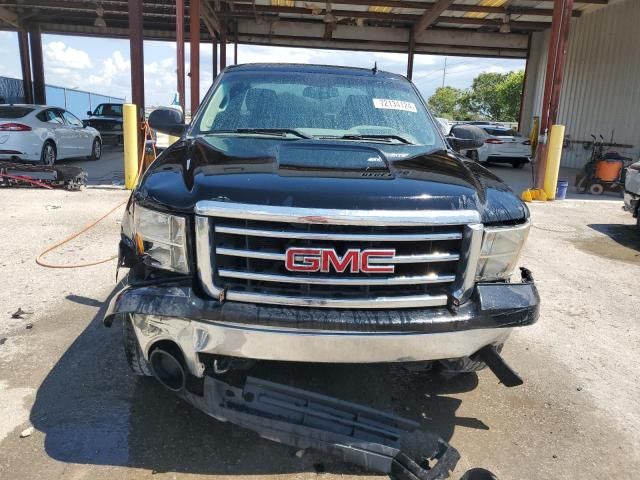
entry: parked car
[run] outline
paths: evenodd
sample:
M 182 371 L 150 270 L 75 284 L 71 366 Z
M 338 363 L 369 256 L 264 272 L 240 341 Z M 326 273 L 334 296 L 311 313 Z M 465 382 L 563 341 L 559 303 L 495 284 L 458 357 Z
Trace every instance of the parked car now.
M 97 106 L 93 112 L 87 111 L 88 118 L 84 119 L 83 123 L 87 126 L 93 127 L 99 131 L 105 143 L 123 144 L 123 105 L 118 103 L 102 103 Z
M 251 65 L 228 66 L 217 80 L 188 127 L 180 110 L 159 108 L 148 117 L 151 129 L 181 138 L 157 156 L 132 194 L 122 222 L 118 264 L 129 267 L 129 285 L 112 297 L 103 322 L 110 327 L 116 317 L 122 319 L 126 357 L 133 373 L 154 376 L 167 388 L 199 399 L 215 376 L 257 360 L 336 363 L 437 362 L 449 372 L 471 372 L 488 365 L 505 385 L 518 385 L 498 351 L 514 328 L 532 324 L 538 319 L 539 297 L 530 273 L 524 268 L 512 279 L 530 227 L 528 207 L 497 177 L 455 151 L 481 147 L 477 139 L 443 138 L 415 86 L 404 77 L 376 70 L 302 65 Z M 193 402 L 206 410 L 208 400 Z
M 467 156 L 478 163 L 485 163 L 489 162 L 498 163 L 509 163 L 515 168 L 520 168 L 530 162 L 531 154 L 531 143 L 529 138 L 523 136 L 511 128 L 473 122 L 474 125 L 484 130 L 489 136 L 482 147 L 476 150 L 471 150 L 465 153 Z
M 84 126 L 82 122 L 70 112 L 58 107 L 31 105 L 0 105 L 0 160 L 19 160 L 33 162 L 40 162 L 46 165 L 52 165 L 59 159 L 86 157 L 93 160 L 100 159 L 102 151 L 102 141 L 99 132 L 92 127 Z
M 636 220 L 636 226 L 639 233 L 640 233 L 640 161 L 631 164 L 626 170 L 626 173 L 624 197 L 624 208 L 632 214 Z

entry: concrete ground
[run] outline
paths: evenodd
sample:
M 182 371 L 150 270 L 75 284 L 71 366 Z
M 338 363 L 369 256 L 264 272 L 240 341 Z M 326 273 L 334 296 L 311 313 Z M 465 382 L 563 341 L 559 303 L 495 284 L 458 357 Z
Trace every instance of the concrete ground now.
M 621 210 L 621 199 L 613 195 L 531 204 L 533 226 L 521 263 L 533 270 L 542 298 L 542 316 L 536 325 L 515 331 L 503 354 L 525 379 L 525 385 L 507 390 L 487 371 L 446 380 L 435 374 L 412 372 L 402 366 L 259 365 L 254 374 L 390 411 L 420 421 L 426 429 L 434 429 L 462 453 L 454 478 L 470 467 L 484 466 L 504 479 L 636 478 L 640 469 L 640 368 L 640 303 L 637 280 L 640 276 L 640 237 L 634 230 L 632 217 Z M 35 264 L 34 257 L 48 245 L 79 229 L 129 197 L 126 191 L 110 186 L 122 177 L 118 152 L 110 152 L 98 163 L 87 163 L 93 187 L 80 192 L 0 189 L 0 202 L 5 212 L 0 232 L 2 284 L 0 291 L 0 479 L 188 479 L 252 476 L 262 479 L 365 478 L 371 474 L 311 451 L 298 458 L 293 449 L 261 439 L 235 426 L 214 421 L 180 401 L 150 379 L 139 379 L 128 373 L 122 349 L 120 324 L 108 330 L 101 323 L 105 302 L 113 292 L 117 282 L 115 261 L 84 269 L 45 269 Z M 98 227 L 46 259 L 65 263 L 107 258 L 115 253 L 122 207 Z M 528 184 L 528 172 L 504 167 L 491 167 L 519 190 Z M 20 433 L 32 425 L 35 431 L 23 439 Z M 11 317 L 19 309 L 27 313 Z

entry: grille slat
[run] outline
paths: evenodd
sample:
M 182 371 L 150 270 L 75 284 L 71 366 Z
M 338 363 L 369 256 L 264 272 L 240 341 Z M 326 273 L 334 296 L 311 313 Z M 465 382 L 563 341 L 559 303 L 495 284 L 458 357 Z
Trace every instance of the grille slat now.
M 419 241 L 458 240 L 463 236 L 460 232 L 428 233 L 408 234 L 348 234 L 289 231 L 267 230 L 248 228 L 243 228 L 223 226 L 218 225 L 214 228 L 216 233 L 221 233 L 239 235 L 246 235 L 259 237 L 272 238 L 306 239 L 311 240 L 357 241 L 367 242 L 388 241 L 396 241 L 400 242 Z
M 391 215 L 387 210 L 379 218 L 372 212 L 355 211 L 356 215 L 350 217 L 348 211 L 322 211 L 326 216 L 320 216 L 312 209 L 292 209 L 296 215 L 285 215 L 286 207 L 275 207 L 228 204 L 224 202 L 207 202 L 206 217 L 196 216 L 199 273 L 206 290 L 214 295 L 234 301 L 299 306 L 342 308 L 404 308 L 446 305 L 450 294 L 460 282 L 461 265 L 467 221 L 474 216 L 469 211 L 457 212 L 431 212 L 400 211 Z M 384 249 L 396 251 L 391 258 L 371 258 L 370 265 L 393 265 L 393 272 L 380 273 L 342 267 L 330 262 L 329 267 L 313 272 L 295 272 L 285 269 L 286 253 L 289 248 L 329 249 L 334 251 L 338 262 L 342 262 L 348 250 Z M 205 238 L 210 250 L 204 252 Z M 196 208 L 196 213 L 204 214 L 204 209 Z M 219 208 L 211 205 L 216 203 L 224 204 Z M 422 225 L 415 220 L 422 216 Z M 208 264 L 200 268 L 201 260 Z M 201 276 L 209 271 L 211 276 Z M 429 221 L 431 213 L 435 221 Z
M 455 275 L 439 276 L 388 277 L 375 278 L 371 277 L 367 278 L 363 277 L 355 278 L 339 278 L 327 276 L 317 276 L 311 277 L 264 274 L 231 270 L 219 268 L 218 272 L 219 276 L 240 279 L 282 283 L 291 283 L 317 285 L 398 285 L 425 284 L 430 284 L 452 282 L 455 280 Z
M 389 259 L 385 259 L 371 258 L 370 263 L 398 264 L 405 263 L 425 263 L 440 262 L 457 261 L 460 257 L 458 253 L 450 253 L 432 254 L 398 255 Z M 216 254 L 221 255 L 252 258 L 279 261 L 285 261 L 286 254 L 282 253 L 258 251 L 217 247 Z

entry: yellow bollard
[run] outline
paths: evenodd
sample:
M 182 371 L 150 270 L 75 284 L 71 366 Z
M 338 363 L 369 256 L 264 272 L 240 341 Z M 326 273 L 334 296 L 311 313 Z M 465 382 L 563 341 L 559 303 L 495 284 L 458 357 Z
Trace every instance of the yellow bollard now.
M 125 188 L 131 190 L 136 187 L 139 162 L 138 155 L 138 125 L 137 106 L 133 104 L 125 104 L 123 114 L 124 151 L 124 166 Z
M 564 140 L 565 126 L 563 125 L 553 125 L 550 133 L 547 154 L 546 170 L 544 180 L 544 190 L 548 200 L 554 200 L 556 195 L 556 191 L 563 145 Z

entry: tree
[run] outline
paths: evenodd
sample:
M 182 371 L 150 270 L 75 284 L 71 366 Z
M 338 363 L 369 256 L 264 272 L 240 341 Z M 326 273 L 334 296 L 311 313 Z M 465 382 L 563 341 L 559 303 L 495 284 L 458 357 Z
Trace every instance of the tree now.
M 436 116 L 446 118 L 450 120 L 471 120 L 472 116 L 469 111 L 469 93 L 465 90 L 458 89 L 453 87 L 439 87 L 432 96 L 428 99 L 428 103 L 431 110 Z
M 494 120 L 502 120 L 503 107 L 503 103 L 498 94 L 498 88 L 504 81 L 507 75 L 496 73 L 480 73 L 473 81 L 471 89 L 471 100 L 473 111 L 482 116 Z
M 451 120 L 455 117 L 454 113 L 458 107 L 458 105 L 462 93 L 460 90 L 453 87 L 438 87 L 435 92 L 428 100 L 429 107 L 436 116 L 447 118 Z
M 494 73 L 481 73 L 474 80 L 471 89 L 459 89 L 452 87 L 439 87 L 428 101 L 429 107 L 436 116 L 446 118 L 450 120 L 487 120 L 513 122 L 518 120 L 522 87 L 524 80 L 524 71 L 514 71 L 506 74 Z
M 524 70 L 509 72 L 498 86 L 497 91 L 497 95 L 500 100 L 502 113 L 502 118 L 499 120 L 513 122 L 518 121 L 520 106 L 523 83 L 524 83 Z

